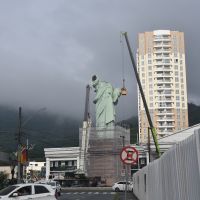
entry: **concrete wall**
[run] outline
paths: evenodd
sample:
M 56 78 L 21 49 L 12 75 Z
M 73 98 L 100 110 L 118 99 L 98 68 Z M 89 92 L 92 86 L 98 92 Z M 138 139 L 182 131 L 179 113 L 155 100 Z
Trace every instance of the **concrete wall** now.
M 144 168 L 133 175 L 134 193 L 140 200 L 200 200 L 200 129 L 194 131 L 194 134 L 183 141 L 175 145 L 162 155 L 160 159 L 154 161 Z

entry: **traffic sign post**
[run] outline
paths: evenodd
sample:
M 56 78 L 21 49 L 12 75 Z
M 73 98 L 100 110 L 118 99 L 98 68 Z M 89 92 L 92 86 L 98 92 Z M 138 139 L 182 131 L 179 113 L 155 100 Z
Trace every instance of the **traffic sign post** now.
M 123 163 L 126 164 L 133 164 L 138 162 L 138 150 L 137 152 L 136 148 L 129 146 L 127 146 L 123 148 L 120 154 L 120 157 Z
M 123 148 L 120 154 L 120 157 L 122 161 L 125 165 L 125 173 L 126 179 L 125 194 L 125 200 L 126 200 L 127 186 L 128 179 L 127 174 L 127 165 L 131 165 L 138 162 L 138 150 L 137 152 L 136 148 L 130 146 L 127 146 L 123 147 Z

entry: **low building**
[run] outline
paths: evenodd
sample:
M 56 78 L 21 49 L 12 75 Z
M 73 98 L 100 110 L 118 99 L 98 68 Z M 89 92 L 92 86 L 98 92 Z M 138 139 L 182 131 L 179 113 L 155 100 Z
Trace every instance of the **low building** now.
M 64 147 L 62 148 L 46 148 L 44 149 L 46 161 L 46 177 L 47 181 L 50 177 L 58 178 L 56 179 L 61 179 L 65 177 L 69 176 L 74 173 L 76 173 L 79 168 L 80 151 L 80 147 Z

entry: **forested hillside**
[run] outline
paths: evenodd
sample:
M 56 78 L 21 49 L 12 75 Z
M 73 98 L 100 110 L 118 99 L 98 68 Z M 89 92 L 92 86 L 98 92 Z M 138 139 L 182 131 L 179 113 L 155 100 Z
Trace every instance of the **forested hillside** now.
M 36 116 L 34 111 L 28 111 L 26 112 L 22 112 L 22 121 L 25 121 L 31 117 L 29 116 L 33 116 L 22 128 L 22 139 L 25 144 L 27 138 L 29 143 L 33 145 L 33 149 L 29 151 L 29 158 L 39 160 L 44 158 L 44 148 L 51 147 L 59 147 L 78 146 L 79 127 L 81 127 L 82 123 L 80 119 L 79 120 L 57 115 L 51 114 L 47 112 L 39 113 Z M 8 107 L 0 106 L 0 151 L 12 152 L 16 151 L 17 147 L 17 139 L 16 141 L 18 130 L 18 110 Z M 188 104 L 189 125 L 191 126 L 195 124 L 200 123 L 200 106 L 194 105 L 196 104 Z M 127 124 L 131 130 L 131 143 L 137 143 L 138 124 L 138 120 L 136 116 L 132 117 L 119 123 Z

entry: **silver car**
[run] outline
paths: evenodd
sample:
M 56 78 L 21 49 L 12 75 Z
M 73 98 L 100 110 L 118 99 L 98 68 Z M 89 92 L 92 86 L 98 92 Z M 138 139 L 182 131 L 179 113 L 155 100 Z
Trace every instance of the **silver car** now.
M 50 185 L 55 192 L 56 195 L 60 196 L 61 194 L 61 184 L 60 186 L 59 182 L 53 180 L 50 180 L 46 181 L 37 181 L 37 183 L 41 184 L 45 184 Z

